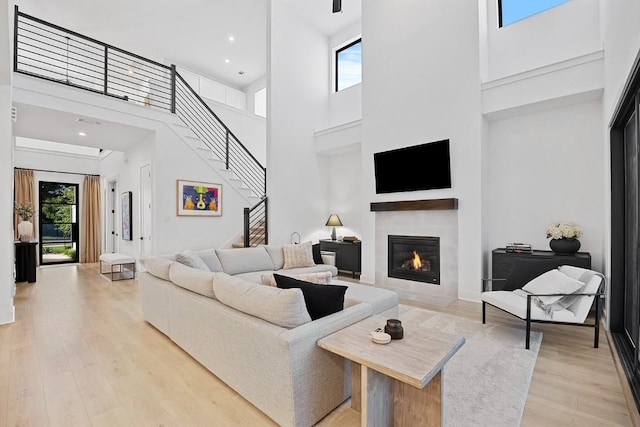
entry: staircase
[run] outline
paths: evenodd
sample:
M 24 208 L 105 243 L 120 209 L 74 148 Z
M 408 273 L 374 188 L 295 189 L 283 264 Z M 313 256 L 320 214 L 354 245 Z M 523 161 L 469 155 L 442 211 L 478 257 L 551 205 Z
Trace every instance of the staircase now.
M 150 108 L 167 111 L 175 115 L 180 120 L 169 123 L 174 132 L 190 145 L 195 152 L 222 175 L 244 198 L 251 207 L 245 208 L 243 246 L 254 246 L 268 243 L 268 232 L 266 186 L 266 168 L 256 159 L 176 70 L 174 65 L 168 66 L 142 57 L 20 12 L 16 4 L 15 9 L 14 72 L 20 73 L 93 92 Z

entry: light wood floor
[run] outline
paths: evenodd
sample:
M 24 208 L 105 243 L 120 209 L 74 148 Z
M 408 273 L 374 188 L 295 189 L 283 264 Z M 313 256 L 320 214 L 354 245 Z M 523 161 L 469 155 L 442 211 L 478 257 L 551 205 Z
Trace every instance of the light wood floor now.
M 137 282 L 132 280 L 110 282 L 98 275 L 95 264 L 38 269 L 37 284 L 18 284 L 15 301 L 16 323 L 0 326 L 0 426 L 60 426 L 65 425 L 96 426 L 269 426 L 275 424 L 195 361 L 167 338 L 144 321 L 138 302 Z M 522 426 L 630 426 L 630 420 L 604 332 L 599 349 L 592 349 L 592 329 L 543 325 L 536 325 L 533 330 L 543 330 L 544 336 L 523 418 Z M 321 421 L 320 426 L 359 426 L 358 416 L 346 403 Z M 480 304 L 459 301 L 447 307 L 427 306 L 422 307 L 480 320 Z M 489 308 L 487 321 L 522 328 L 522 322 Z

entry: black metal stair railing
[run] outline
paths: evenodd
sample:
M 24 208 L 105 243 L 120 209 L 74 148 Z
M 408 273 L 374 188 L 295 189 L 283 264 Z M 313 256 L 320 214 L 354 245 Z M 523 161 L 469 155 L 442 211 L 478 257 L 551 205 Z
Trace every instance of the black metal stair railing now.
M 203 143 L 219 161 L 250 189 L 250 195 L 263 199 L 257 206 L 264 206 L 264 217 L 266 230 L 266 170 L 219 118 L 208 105 L 179 74 L 173 65 L 167 66 L 23 13 L 15 5 L 14 72 L 20 73 L 113 97 L 147 107 L 175 113 Z
M 171 88 L 171 67 L 156 62 L 28 15 L 18 11 L 17 5 L 15 11 L 14 60 L 14 71 L 125 100 L 141 105 L 163 110 L 170 110 L 172 97 Z
M 218 159 L 225 162 L 225 168 L 232 171 L 251 190 L 253 197 L 263 197 L 266 193 L 266 169 L 260 163 L 218 117 L 212 110 L 180 75 L 176 72 L 175 87 L 175 113 L 207 147 Z
M 268 199 L 265 197 L 253 207 L 244 209 L 244 247 L 251 247 L 264 244 L 268 244 L 268 232 L 267 228 L 268 218 Z

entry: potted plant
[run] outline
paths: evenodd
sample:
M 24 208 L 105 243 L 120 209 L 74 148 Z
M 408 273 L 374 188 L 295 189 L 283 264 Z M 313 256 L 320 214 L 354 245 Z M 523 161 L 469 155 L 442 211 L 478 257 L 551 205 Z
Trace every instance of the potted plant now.
M 549 226 L 546 231 L 547 238 L 551 238 L 550 243 L 550 247 L 555 253 L 564 254 L 575 254 L 580 248 L 581 244 L 578 239 L 582 234 L 582 229 L 578 226 L 569 222 L 560 222 Z
M 29 221 L 34 217 L 35 211 L 31 203 L 27 202 L 15 202 L 14 207 L 14 212 L 20 217 L 22 221 L 18 225 L 18 232 L 19 240 L 23 241 L 27 241 L 31 239 L 33 235 L 33 224 Z

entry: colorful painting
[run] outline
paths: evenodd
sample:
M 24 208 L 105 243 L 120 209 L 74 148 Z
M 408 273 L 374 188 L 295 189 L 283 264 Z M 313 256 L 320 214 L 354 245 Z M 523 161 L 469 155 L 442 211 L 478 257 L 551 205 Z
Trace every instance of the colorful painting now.
M 178 180 L 177 183 L 177 215 L 182 216 L 222 216 L 222 185 L 218 184 Z

